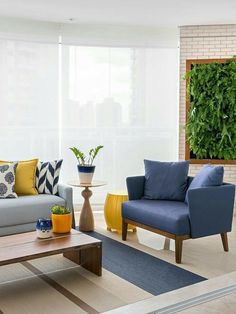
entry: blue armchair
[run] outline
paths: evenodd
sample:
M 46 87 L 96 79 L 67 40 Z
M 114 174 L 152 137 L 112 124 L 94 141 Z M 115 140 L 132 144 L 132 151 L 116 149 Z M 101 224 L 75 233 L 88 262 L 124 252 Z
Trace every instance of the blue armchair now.
M 231 232 L 234 205 L 235 185 L 225 183 L 219 186 L 212 186 L 193 189 L 188 191 L 188 202 L 161 200 L 151 200 L 143 198 L 144 194 L 145 176 L 138 176 L 136 177 L 128 177 L 126 181 L 128 190 L 129 201 L 122 203 L 122 239 L 126 241 L 127 235 L 127 228 L 129 223 L 175 240 L 175 253 L 176 263 L 181 263 L 183 240 L 208 236 L 216 234 L 221 234 L 224 251 L 228 251 L 228 245 L 227 232 Z M 188 176 L 188 187 L 193 178 Z

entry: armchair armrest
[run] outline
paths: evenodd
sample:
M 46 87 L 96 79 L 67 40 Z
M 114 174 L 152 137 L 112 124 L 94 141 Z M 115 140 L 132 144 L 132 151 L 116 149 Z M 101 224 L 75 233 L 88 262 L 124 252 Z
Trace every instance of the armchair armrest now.
M 134 177 L 128 177 L 127 176 L 126 181 L 128 192 L 129 200 L 135 200 L 140 199 L 143 197 L 144 193 L 144 189 L 145 177 L 143 176 L 136 176 Z
M 72 227 L 75 228 L 75 219 L 74 215 L 73 200 L 73 191 L 72 187 L 71 187 L 67 185 L 61 184 L 59 182 L 58 187 L 58 191 L 59 197 L 63 198 L 65 201 L 65 207 L 71 209 L 72 213 Z
M 227 232 L 231 231 L 234 204 L 235 190 L 235 186 L 232 184 L 223 184 L 222 186 L 206 187 L 193 189 L 188 191 L 188 201 L 190 221 L 191 230 L 191 234 L 192 238 L 196 238 L 205 236 Z

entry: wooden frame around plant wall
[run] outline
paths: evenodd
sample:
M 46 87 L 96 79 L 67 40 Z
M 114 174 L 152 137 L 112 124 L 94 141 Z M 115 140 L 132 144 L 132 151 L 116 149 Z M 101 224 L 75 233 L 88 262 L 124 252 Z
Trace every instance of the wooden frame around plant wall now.
M 190 156 L 190 148 L 188 142 L 187 144 L 187 140 L 186 131 L 185 134 L 185 160 L 189 160 L 191 164 L 236 164 L 236 160 L 231 160 L 213 159 L 191 159 Z M 186 60 L 186 72 L 190 71 L 193 64 L 207 64 L 215 62 L 224 63 L 231 59 L 229 58 L 230 59 L 223 58 L 225 59 L 192 59 Z M 186 121 L 187 122 L 189 107 L 190 109 L 190 102 L 187 95 L 187 86 L 190 80 L 186 80 L 186 109 L 185 113 Z

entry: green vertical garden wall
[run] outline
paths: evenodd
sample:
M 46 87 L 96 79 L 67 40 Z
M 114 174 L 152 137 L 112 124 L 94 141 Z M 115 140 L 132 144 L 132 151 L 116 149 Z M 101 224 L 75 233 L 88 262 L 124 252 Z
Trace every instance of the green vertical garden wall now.
M 224 62 L 214 62 L 198 64 L 192 64 L 191 70 L 186 73 L 185 79 L 187 79 L 187 94 L 189 106 L 187 114 L 186 133 L 186 139 L 192 154 L 198 159 L 211 159 L 236 160 L 236 59 L 231 59 Z

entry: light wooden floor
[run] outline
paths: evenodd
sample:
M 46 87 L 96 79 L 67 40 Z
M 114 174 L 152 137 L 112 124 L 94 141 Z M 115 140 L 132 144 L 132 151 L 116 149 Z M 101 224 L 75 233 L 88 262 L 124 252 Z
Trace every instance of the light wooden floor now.
M 206 293 L 213 291 L 219 284 L 219 289 L 228 285 L 236 284 L 236 219 L 234 219 L 232 232 L 228 235 L 230 252 L 223 252 L 222 244 L 220 236 L 214 236 L 193 240 L 184 241 L 182 264 L 178 266 L 210 279 L 209 281 L 197 284 L 183 289 L 183 291 L 179 291 L 179 296 L 176 292 L 170 293 L 170 298 L 168 294 L 151 298 L 137 303 L 137 306 L 127 306 L 124 308 L 114 310 L 114 313 L 121 313 L 125 310 L 125 313 L 146 313 L 150 310 L 149 305 L 152 304 L 152 310 L 155 309 L 155 304 L 160 304 L 162 300 L 166 301 L 162 304 L 168 304 L 168 301 L 173 300 L 173 293 L 176 297 L 176 302 L 180 302 L 183 298 L 187 299 L 192 297 L 200 291 Z M 164 249 L 165 239 L 160 236 L 138 228 L 136 233 L 129 233 L 126 244 L 146 252 L 175 265 L 174 252 L 174 244 L 172 240 L 171 241 L 169 250 Z M 236 313 L 236 293 L 208 302 L 190 308 L 180 312 L 184 314 L 191 313 L 227 313 L 231 314 Z M 99 210 L 95 212 L 96 230 L 101 233 L 122 242 L 121 235 L 114 232 L 107 231 L 103 215 Z M 112 311 L 108 313 L 113 313 Z
M 157 296 L 138 302 L 109 311 L 103 314 L 120 314 L 127 313 L 125 314 L 164 313 L 196 313 L 200 314 L 217 313 L 222 313 L 231 314 L 236 313 L 234 306 L 235 302 L 231 303 L 235 295 L 236 272 L 224 275 L 202 282 Z M 231 294 L 224 297 L 219 297 L 219 291 L 221 291 L 221 296 L 222 296 L 222 292 L 226 288 L 234 287 L 234 292 L 231 288 Z M 227 307 L 223 308 L 225 303 L 227 303 Z M 229 288 L 227 292 L 229 294 Z
M 110 272 L 103 269 L 103 276 L 99 277 L 78 266 L 61 255 L 57 255 L 29 261 L 31 262 L 19 263 L 0 267 L 0 313 L 9 314 L 64 314 L 85 313 L 94 314 L 104 312 L 110 310 L 152 297 L 152 295 Z M 42 276 L 38 276 L 32 271 L 32 267 L 40 272 L 44 272 Z M 26 267 L 28 263 L 31 267 Z
M 236 219 L 234 219 L 233 226 L 233 230 L 229 235 L 229 252 L 224 252 L 222 245 L 221 239 L 219 235 L 184 241 L 183 246 L 183 253 L 182 264 L 178 265 L 180 267 L 193 272 L 207 278 L 211 278 L 235 271 L 236 271 Z M 129 232 L 127 239 L 126 244 L 141 250 L 164 260 L 175 265 L 174 241 L 171 240 L 170 245 L 170 250 L 164 249 L 165 238 L 151 232 L 138 228 L 136 233 Z M 118 241 L 123 242 L 120 235 L 114 232 L 107 231 L 103 213 L 102 211 L 96 210 L 94 214 L 95 218 L 95 227 L 97 231 Z M 79 215 L 76 214 L 77 225 L 78 223 Z
M 229 237 L 230 252 L 226 253 L 223 251 L 220 236 L 184 241 L 183 262 L 180 267 L 211 279 L 211 280 L 155 297 L 104 269 L 102 277 L 98 277 L 83 269 L 59 255 L 31 261 L 30 265 L 18 264 L 0 267 L 0 313 L 9 314 L 30 314 L 47 313 L 54 314 L 66 313 L 70 314 L 79 313 L 89 313 L 94 314 L 102 312 L 125 314 L 132 313 L 138 314 L 147 313 L 159 306 L 181 301 L 190 298 L 203 292 L 206 293 L 217 287 L 221 288 L 225 285 L 231 285 L 236 282 L 236 237 L 235 226 Z M 169 250 L 164 249 L 165 238 L 139 228 L 136 233 L 129 233 L 126 244 L 169 262 L 175 264 L 173 243 L 171 241 Z M 190 313 L 223 313 L 222 308 L 226 308 L 225 313 L 236 313 L 230 312 L 233 307 L 235 294 L 182 311 L 183 314 Z M 121 242 L 121 235 L 107 231 L 101 208 L 94 208 L 95 223 L 97 231 Z M 32 268 L 43 272 L 45 276 L 36 276 Z M 79 220 L 79 213 L 76 213 L 77 225 Z M 216 311 L 217 306 L 221 311 Z

